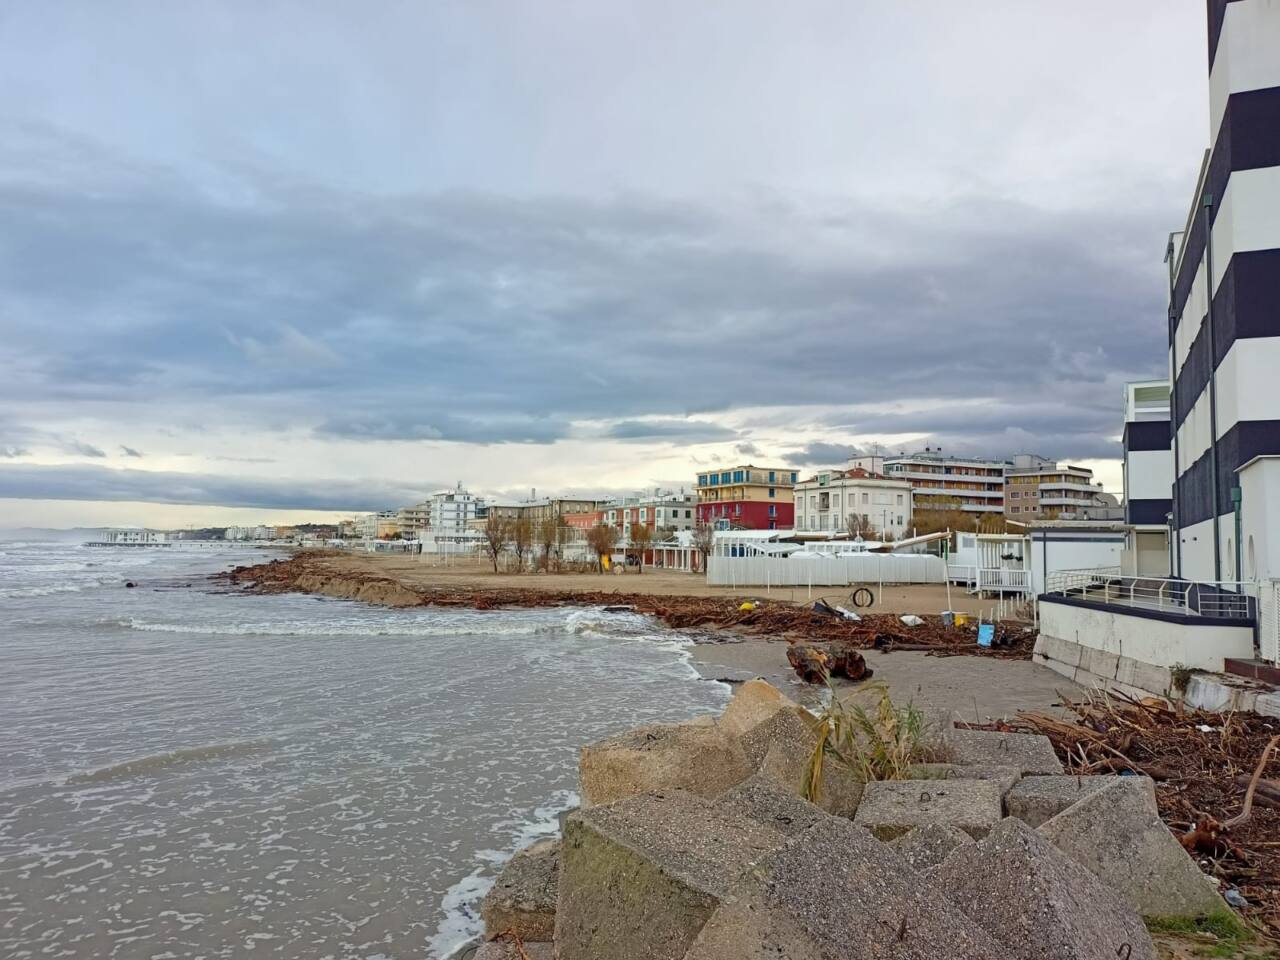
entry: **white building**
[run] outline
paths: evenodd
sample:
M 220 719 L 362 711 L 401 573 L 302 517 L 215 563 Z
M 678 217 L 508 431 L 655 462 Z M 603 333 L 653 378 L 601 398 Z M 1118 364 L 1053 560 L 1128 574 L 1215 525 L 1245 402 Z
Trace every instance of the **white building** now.
M 431 526 L 432 516 L 432 502 L 428 500 L 414 505 L 401 508 L 397 511 L 397 518 L 401 535 L 409 539 L 419 539 L 423 531 Z
M 1209 1 L 1209 144 L 1184 226 L 1170 242 L 1169 364 L 1173 381 L 1175 572 L 1189 580 L 1280 578 L 1280 382 L 1280 313 L 1280 140 L 1274 132 L 1280 128 L 1280 4 L 1272 0 Z
M 1124 570 L 1126 574 L 1151 577 L 1168 577 L 1174 568 L 1170 554 L 1170 521 L 1172 514 L 1173 460 L 1170 421 L 1170 384 L 1168 380 L 1129 382 L 1125 387 L 1123 442 L 1124 451 L 1123 474 L 1125 501 L 1125 519 L 1129 531 Z
M 975 514 L 1000 513 L 1004 510 L 1004 473 L 1013 466 L 1012 461 L 944 456 L 940 449 L 927 448 L 921 453 L 884 458 L 884 473 L 891 478 L 909 481 L 914 491 L 914 505 L 916 510 L 939 509 L 958 509 Z
M 912 485 L 909 481 L 878 476 L 861 469 L 841 471 L 824 471 L 794 486 L 794 527 L 796 531 L 845 531 L 849 529 L 851 516 L 861 529 L 872 530 L 896 540 L 906 536 L 911 527 L 913 499 Z
M 101 543 L 123 546 L 142 546 L 159 544 L 167 542 L 169 538 L 167 534 L 151 530 L 135 528 L 115 528 L 104 531 Z
M 468 524 L 477 518 L 477 511 L 485 505 L 483 500 L 464 490 L 459 483 L 455 490 L 438 492 L 430 498 L 431 512 L 430 527 L 432 531 L 441 534 L 460 533 L 468 528 Z

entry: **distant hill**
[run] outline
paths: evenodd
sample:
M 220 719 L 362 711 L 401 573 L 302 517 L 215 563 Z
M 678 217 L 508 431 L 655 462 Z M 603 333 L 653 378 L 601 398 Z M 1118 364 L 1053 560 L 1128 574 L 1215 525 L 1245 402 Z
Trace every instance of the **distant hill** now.
M 98 539 L 102 536 L 104 528 L 89 528 L 81 527 L 57 529 L 52 528 L 20 527 L 18 528 L 0 528 L 0 540 L 71 542 L 82 542 L 88 540 Z

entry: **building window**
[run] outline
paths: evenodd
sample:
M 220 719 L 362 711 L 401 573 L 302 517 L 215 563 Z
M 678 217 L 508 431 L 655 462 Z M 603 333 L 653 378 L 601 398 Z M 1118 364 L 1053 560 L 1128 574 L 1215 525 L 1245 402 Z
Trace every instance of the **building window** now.
M 725 471 L 720 474 L 721 480 L 721 484 L 729 484 L 731 481 L 731 474 L 729 471 Z
M 734 472 L 733 477 L 733 482 L 738 483 L 743 482 L 744 478 L 744 472 L 740 470 Z
M 775 471 L 768 471 L 768 481 L 770 484 L 775 483 Z
M 902 494 L 897 494 L 897 505 L 903 505 L 904 500 Z
M 869 503 L 869 493 L 863 492 L 861 496 L 861 503 L 865 504 Z
M 698 475 L 698 486 L 706 486 L 708 483 L 708 475 Z
M 734 516 L 741 516 L 741 504 L 734 504 Z
M 718 475 L 710 475 L 710 485 L 715 486 L 719 485 L 719 479 Z
M 768 490 L 768 498 L 775 498 L 776 494 L 776 488 L 770 487 Z
M 793 471 L 790 475 L 790 479 L 792 484 L 796 483 L 797 479 L 797 473 Z
M 777 513 L 777 509 L 776 504 L 770 504 L 768 508 L 768 513 L 769 517 L 776 517 Z
M 903 515 L 898 515 L 897 521 L 897 525 L 901 527 L 904 525 Z

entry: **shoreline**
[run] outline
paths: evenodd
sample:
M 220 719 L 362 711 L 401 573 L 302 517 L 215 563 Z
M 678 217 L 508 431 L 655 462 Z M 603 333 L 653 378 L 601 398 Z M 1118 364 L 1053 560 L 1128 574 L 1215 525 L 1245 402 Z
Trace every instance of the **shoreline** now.
M 926 617 L 926 625 L 914 628 L 903 625 L 895 614 L 868 614 L 859 623 L 813 612 L 812 608 L 777 600 L 760 600 L 752 595 L 716 596 L 555 588 L 558 575 L 524 575 L 538 586 L 477 585 L 472 577 L 433 577 L 429 567 L 417 579 L 383 574 L 375 558 L 302 551 L 289 558 L 237 568 L 214 575 L 211 579 L 251 593 L 304 593 L 398 608 L 430 607 L 487 610 L 554 607 L 617 607 L 651 617 L 690 640 L 688 664 L 707 682 L 736 683 L 763 676 L 798 700 L 816 704 L 825 694 L 825 688 L 804 683 L 793 673 L 785 654 L 790 643 L 847 641 L 862 649 L 875 680 L 887 683 L 897 694 L 918 704 L 936 716 L 956 716 L 975 723 L 1011 717 L 1020 710 L 1056 711 L 1058 692 L 1079 688 L 1029 659 L 1034 636 L 1018 627 L 1001 625 L 1014 646 L 978 648 L 973 628 L 943 627 L 938 617 Z M 738 609 L 747 596 L 756 604 L 753 610 Z M 853 684 L 836 680 L 836 689 L 852 689 Z M 513 577 L 500 575 L 496 579 L 509 582 Z

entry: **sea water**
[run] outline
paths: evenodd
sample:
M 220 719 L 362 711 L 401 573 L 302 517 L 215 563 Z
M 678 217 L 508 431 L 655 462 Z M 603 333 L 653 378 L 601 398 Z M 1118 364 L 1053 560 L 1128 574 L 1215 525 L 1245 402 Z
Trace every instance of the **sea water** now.
M 688 641 L 643 617 L 585 609 L 501 610 L 391 610 L 298 595 L 258 596 L 218 587 L 206 578 L 231 564 L 267 559 L 262 552 L 117 549 L 0 540 L 0 957 L 444 958 L 479 932 L 477 903 L 513 850 L 556 831 L 556 814 L 575 804 L 577 747 L 639 723 L 679 720 L 722 708 L 727 690 L 700 679 L 688 662 Z

